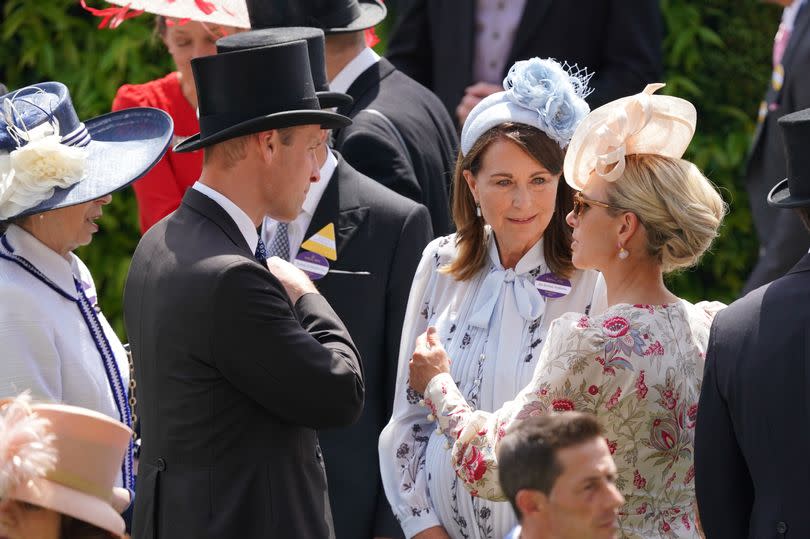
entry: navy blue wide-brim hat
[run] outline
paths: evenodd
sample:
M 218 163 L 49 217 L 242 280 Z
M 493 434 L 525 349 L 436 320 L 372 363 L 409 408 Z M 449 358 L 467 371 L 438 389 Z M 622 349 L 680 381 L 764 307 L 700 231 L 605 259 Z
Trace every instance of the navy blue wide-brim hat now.
M 76 182 L 66 188 L 54 187 L 52 195 L 27 207 L 18 203 L 0 202 L 0 213 L 7 214 L 3 207 L 11 208 L 11 214 L 3 215 L 2 220 L 17 218 L 92 201 L 121 189 L 143 176 L 158 163 L 168 148 L 173 134 L 173 121 L 167 113 L 153 108 L 134 108 L 109 113 L 81 122 L 76 114 L 68 89 L 60 82 L 43 82 L 19 89 L 0 97 L 0 156 L 9 155 L 30 143 L 49 135 L 59 135 L 61 145 L 76 148 L 83 148 L 85 155 L 82 175 Z M 13 178 L 9 184 L 0 183 L 0 201 L 4 200 L 5 191 L 14 188 Z
M 774 186 L 768 196 L 768 203 L 773 207 L 787 208 L 810 207 L 810 108 L 782 116 L 778 121 L 784 144 L 784 151 L 787 168 L 787 177 Z

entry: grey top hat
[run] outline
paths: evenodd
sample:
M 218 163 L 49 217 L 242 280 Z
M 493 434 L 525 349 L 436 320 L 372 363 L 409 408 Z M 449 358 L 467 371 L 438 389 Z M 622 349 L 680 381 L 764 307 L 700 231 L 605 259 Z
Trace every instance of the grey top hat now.
M 326 71 L 324 34 L 321 29 L 308 27 L 285 27 L 283 28 L 261 29 L 238 33 L 219 39 L 216 43 L 218 53 L 225 53 L 301 40 L 305 40 L 307 44 L 312 77 L 318 99 L 322 108 L 328 108 L 349 105 L 353 102 L 352 97 L 344 93 L 330 91 Z
M 169 115 L 160 110 L 151 108 L 134 108 L 110 113 L 82 122 L 78 118 L 67 88 L 60 82 L 42 82 L 0 96 L 2 111 L 0 120 L 0 220 L 7 220 L 91 201 L 121 189 L 144 175 L 159 161 L 168 148 L 173 132 L 173 123 Z
M 787 177 L 774 186 L 768 196 L 768 203 L 772 206 L 783 208 L 810 207 L 810 108 L 785 115 L 778 120 L 782 135 L 787 166 Z
M 297 26 L 316 27 L 323 29 L 326 34 L 356 32 L 375 26 L 385 18 L 387 10 L 383 2 L 379 0 L 246 0 L 251 27 L 256 29 Z

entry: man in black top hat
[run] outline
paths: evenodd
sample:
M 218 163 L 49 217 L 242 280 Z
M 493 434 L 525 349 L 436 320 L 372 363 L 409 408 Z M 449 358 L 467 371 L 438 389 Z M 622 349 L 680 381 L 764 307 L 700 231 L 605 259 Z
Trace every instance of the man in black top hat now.
M 319 431 L 320 444 L 323 450 L 336 535 L 337 539 L 370 539 L 374 537 L 399 537 L 402 533 L 383 492 L 377 455 L 378 436 L 391 414 L 400 338 L 410 286 L 423 249 L 432 237 L 430 217 L 425 207 L 395 193 L 355 170 L 338 152 L 330 150 L 325 142 L 316 150 L 321 180 L 311 187 L 300 214 L 288 224 L 266 216 L 261 236 L 266 245 L 298 263 L 309 258 L 323 244 L 307 242 L 327 228 L 334 231 L 335 249 L 333 260 L 320 259 L 325 275 L 317 281 L 317 287 L 346 325 L 363 361 L 366 394 L 363 412 L 358 422 L 348 427 Z M 351 97 L 330 90 L 326 78 L 323 31 L 315 28 L 285 27 L 238 33 L 216 41 L 219 53 L 304 39 L 308 44 L 313 80 L 322 107 L 336 106 Z
M 708 538 L 810 537 L 810 513 L 807 506 L 807 480 L 810 476 L 810 332 L 810 254 L 805 253 L 802 259 L 784 276 L 750 293 L 718 314 L 713 324 L 707 351 L 705 374 L 699 404 L 695 443 L 695 483 L 700 518 Z M 787 177 L 772 189 L 767 200 L 772 207 L 793 209 L 810 231 L 810 108 L 783 117 L 777 122 L 782 132 L 787 160 Z
M 323 29 L 326 35 L 326 65 L 331 91 L 348 93 L 354 100 L 354 104 L 337 107 L 339 112 L 352 118 L 353 125 L 335 132 L 335 147 L 354 168 L 400 194 L 425 205 L 430 212 L 434 234 L 443 235 L 453 230 L 449 204 L 449 189 L 458 143 L 457 135 L 452 121 L 439 99 L 426 88 L 394 68 L 392 64 L 367 47 L 363 30 L 372 27 L 384 19 L 387 10 L 381 0 L 248 0 L 247 5 L 252 28 L 315 26 Z
M 201 179 L 186 194 L 179 208 L 143 235 L 133 258 L 124 293 L 125 322 L 135 362 L 142 439 L 133 538 L 234 538 L 287 537 L 320 539 L 334 536 L 323 461 L 315 430 L 354 423 L 363 408 L 364 385 L 358 352 L 341 321 L 304 273 L 279 258 L 266 259 L 266 249 L 256 231 L 266 214 L 283 221 L 296 218 L 310 185 L 320 177 L 315 155 L 323 129 L 346 126 L 350 121 L 342 115 L 321 110 L 311 77 L 306 42 L 296 42 L 198 58 L 192 62 L 199 103 L 201 133 L 177 146 L 174 151 L 205 150 Z

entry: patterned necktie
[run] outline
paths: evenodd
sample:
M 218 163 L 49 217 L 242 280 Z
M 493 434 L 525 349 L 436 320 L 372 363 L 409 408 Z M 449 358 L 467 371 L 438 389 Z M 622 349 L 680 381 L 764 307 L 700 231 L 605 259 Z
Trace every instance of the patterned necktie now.
M 288 231 L 289 224 L 285 223 L 279 222 L 273 239 L 269 247 L 269 256 L 276 256 L 286 261 L 290 261 L 290 247 Z
M 267 250 L 263 240 L 259 237 L 257 245 L 254 256 L 258 262 L 264 265 L 268 256 Z

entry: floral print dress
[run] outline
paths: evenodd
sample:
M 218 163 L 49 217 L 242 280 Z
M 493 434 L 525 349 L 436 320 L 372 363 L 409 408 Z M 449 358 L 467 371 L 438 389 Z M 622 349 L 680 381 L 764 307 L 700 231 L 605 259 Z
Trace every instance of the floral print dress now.
M 500 263 L 493 235 L 487 226 L 489 262 L 478 275 L 466 281 L 460 281 L 439 270 L 458 256 L 454 236 L 440 238 L 427 245 L 413 282 L 403 328 L 392 417 L 379 440 L 381 474 L 387 497 L 407 537 L 433 526 L 442 525 L 453 539 L 501 539 L 518 523 L 508 502 L 486 500 L 471 496 L 456 476 L 452 467 L 450 446 L 445 438 L 426 417 L 428 412 L 418 404 L 422 397 L 408 387 L 408 362 L 414 350 L 415 339 L 431 325 L 436 327 L 441 341 L 453 359 L 452 374 L 466 401 L 474 409 L 493 411 L 515 396 L 532 378 L 551 321 L 571 310 L 585 312 L 596 298 L 594 309 L 603 309 L 605 302 L 603 283 L 595 271 L 576 271 L 571 277 L 571 291 L 564 296 L 552 299 L 543 297 L 537 288 L 537 279 L 549 272 L 544 260 L 541 240 L 527 252 L 514 269 L 504 269 Z
M 607 441 L 618 469 L 617 486 L 627 500 L 619 518 L 622 538 L 699 538 L 696 527 L 693 454 L 694 428 L 708 336 L 714 313 L 723 306 L 718 303 L 691 304 L 683 300 L 670 305 L 615 305 L 596 317 L 569 312 L 552 323 L 531 382 L 512 400 L 493 413 L 472 409 L 449 374 L 434 376 L 426 389 L 424 402 L 438 422 L 438 428 L 452 444 L 452 464 L 460 481 L 476 496 L 496 500 L 504 499 L 497 477 L 496 445 L 514 422 L 535 415 L 576 410 L 595 414 L 605 428 Z

